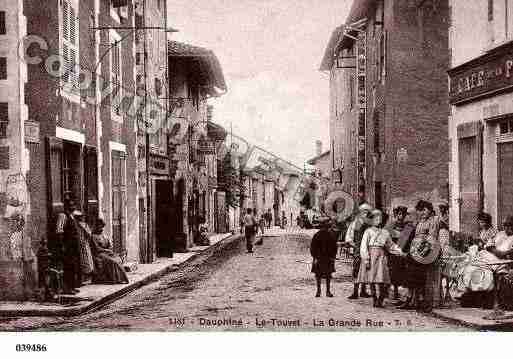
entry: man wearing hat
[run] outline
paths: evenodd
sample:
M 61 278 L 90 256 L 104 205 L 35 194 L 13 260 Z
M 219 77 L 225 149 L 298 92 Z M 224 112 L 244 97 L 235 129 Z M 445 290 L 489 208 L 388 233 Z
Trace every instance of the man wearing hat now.
M 58 214 L 56 220 L 56 228 L 55 233 L 56 237 L 56 241 L 62 249 L 61 257 L 63 272 L 64 294 L 75 294 L 79 292 L 77 289 L 81 284 L 81 273 L 80 250 L 79 242 L 80 240 L 80 230 L 74 220 L 73 213 L 77 214 L 77 207 L 73 200 L 66 198 L 64 201 L 64 211 Z
M 354 257 L 353 258 L 353 269 L 352 274 L 354 282 L 354 287 L 353 294 L 347 298 L 350 299 L 358 299 L 359 284 L 357 281 L 358 274 L 361 262 L 360 251 L 361 244 L 364 232 L 369 226 L 369 216 L 373 208 L 368 203 L 362 203 L 358 209 L 358 213 L 346 232 L 345 243 L 353 248 Z M 366 298 L 370 297 L 366 290 L 366 285 L 362 284 L 360 295 L 360 297 Z

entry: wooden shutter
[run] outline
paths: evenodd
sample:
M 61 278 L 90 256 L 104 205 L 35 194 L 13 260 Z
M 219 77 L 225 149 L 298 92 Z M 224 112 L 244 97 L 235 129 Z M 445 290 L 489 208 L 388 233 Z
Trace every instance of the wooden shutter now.
M 113 151 L 112 154 L 111 168 L 112 176 L 112 232 L 113 244 L 115 252 L 121 255 L 124 255 L 126 250 L 125 242 L 126 234 L 126 220 L 125 216 L 126 204 L 126 187 L 125 164 L 125 154 L 117 151 Z
M 48 183 L 47 187 L 48 191 L 48 199 L 49 215 L 54 216 L 58 213 L 63 210 L 63 188 L 62 177 L 63 155 L 63 141 L 54 137 L 49 137 L 47 140 L 47 153 L 46 157 L 47 161 L 47 179 Z
M 469 234 L 477 234 L 477 225 L 476 216 L 478 212 L 482 210 L 483 204 L 482 195 L 483 197 L 482 180 L 482 125 L 478 122 L 458 126 L 458 138 L 460 195 L 459 204 L 460 202 L 460 231 Z
M 99 212 L 98 189 L 98 180 L 97 157 L 97 151 L 95 147 L 86 146 L 84 149 L 84 153 L 85 191 L 84 195 L 86 208 L 85 209 L 87 215 L 88 221 L 92 226 L 98 217 Z
M 62 56 L 65 62 L 64 67 L 65 72 L 62 78 L 64 82 L 66 82 L 71 85 L 73 89 L 78 88 L 79 74 L 78 69 L 75 67 L 79 66 L 79 24 L 78 13 L 68 1 L 64 0 L 62 2 L 62 22 L 61 26 L 62 40 Z

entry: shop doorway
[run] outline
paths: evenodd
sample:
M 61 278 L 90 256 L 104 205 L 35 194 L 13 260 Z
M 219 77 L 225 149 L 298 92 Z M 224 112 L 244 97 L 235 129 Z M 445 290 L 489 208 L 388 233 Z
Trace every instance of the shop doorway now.
M 154 198 L 156 198 L 155 205 L 155 238 L 157 253 L 157 257 L 172 257 L 173 247 L 172 238 L 176 230 L 173 219 L 175 217 L 173 214 L 173 183 L 169 180 L 155 180 L 155 189 Z
M 513 215 L 513 142 L 498 143 L 498 210 L 498 218 L 497 223 L 500 228 L 504 220 L 509 215 Z

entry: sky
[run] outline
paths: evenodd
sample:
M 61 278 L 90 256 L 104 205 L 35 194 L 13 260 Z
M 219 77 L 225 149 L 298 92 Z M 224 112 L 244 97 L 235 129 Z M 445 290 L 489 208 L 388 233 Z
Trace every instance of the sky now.
M 215 121 L 234 133 L 302 167 L 305 161 L 315 156 L 315 140 L 323 141 L 323 150 L 329 149 L 329 75 L 318 70 L 323 55 L 332 31 L 345 21 L 351 0 L 168 0 L 168 24 L 181 32 L 171 34 L 171 39 L 213 49 L 221 64 L 229 91 L 220 98 L 213 100 Z

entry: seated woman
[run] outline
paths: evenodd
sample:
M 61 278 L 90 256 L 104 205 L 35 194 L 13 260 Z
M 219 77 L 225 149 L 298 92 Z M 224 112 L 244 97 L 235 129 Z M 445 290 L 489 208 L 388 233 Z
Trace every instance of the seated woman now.
M 93 275 L 93 283 L 102 284 L 125 284 L 129 283 L 128 278 L 120 261 L 115 259 L 111 244 L 109 240 L 102 231 L 105 226 L 105 222 L 101 219 L 97 219 L 95 227 L 91 237 L 91 246 L 93 257 L 95 264 L 95 271 Z
M 485 213 L 481 213 L 478 218 L 480 229 L 479 243 L 471 247 L 464 256 L 465 260 L 458 265 L 458 280 L 457 289 L 463 300 L 471 297 L 472 292 L 477 295 L 477 303 L 469 304 L 469 306 L 481 305 L 479 306 L 489 306 L 490 297 L 488 296 L 494 288 L 493 273 L 488 264 L 496 263 L 506 259 L 510 259 L 513 252 L 513 217 L 508 216 L 503 224 L 505 231 L 497 232 L 491 225 L 491 217 Z M 493 268 L 499 273 L 507 273 L 507 265 Z M 478 251 L 478 246 L 484 246 L 483 250 Z

